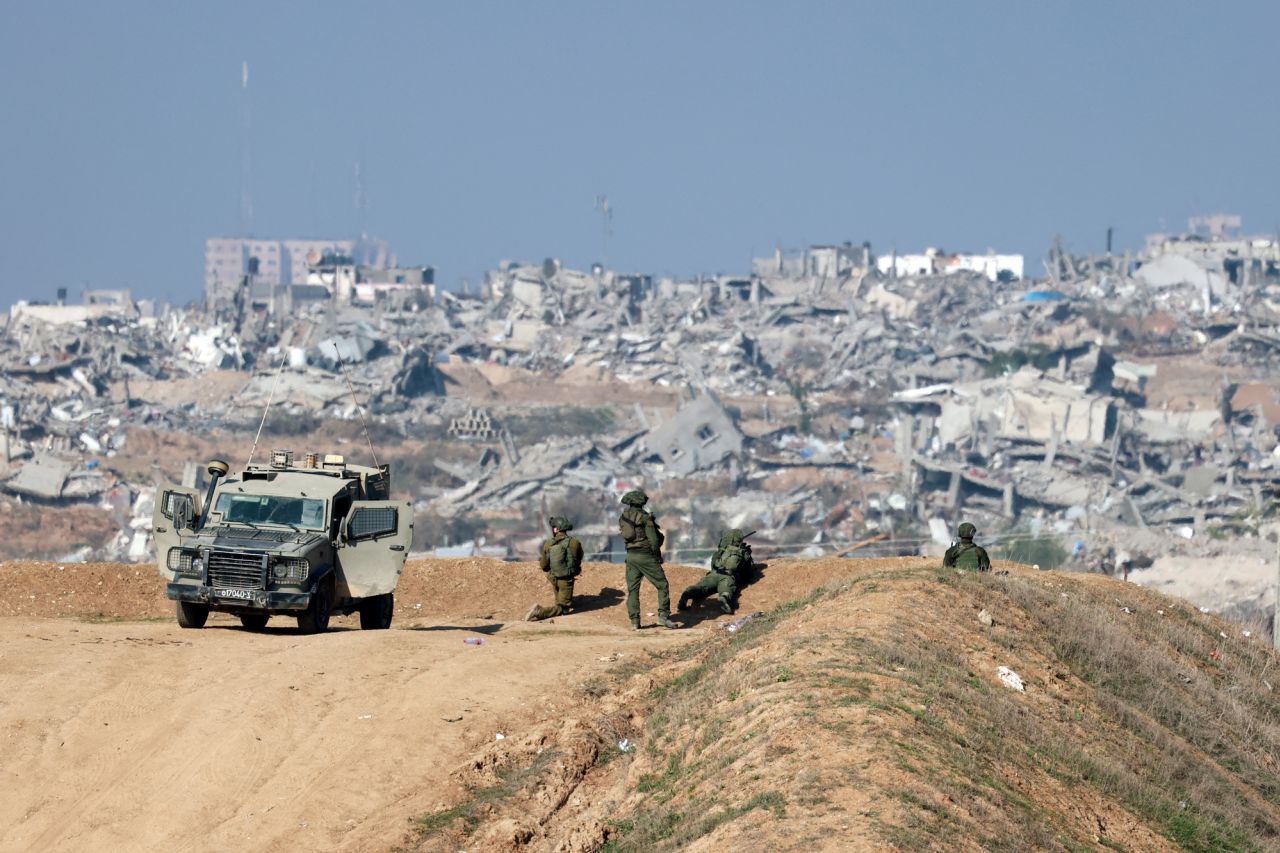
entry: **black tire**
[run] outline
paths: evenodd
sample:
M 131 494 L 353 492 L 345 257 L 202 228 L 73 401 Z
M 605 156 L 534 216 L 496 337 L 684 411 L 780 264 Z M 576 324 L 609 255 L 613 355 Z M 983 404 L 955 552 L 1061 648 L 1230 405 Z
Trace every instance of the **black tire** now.
M 297 617 L 298 628 L 302 633 L 309 634 L 324 633 L 328 628 L 331 614 L 333 591 L 331 580 L 327 579 L 321 581 L 311 599 L 307 610 Z
M 239 618 L 244 628 L 249 630 L 258 631 L 264 629 L 268 623 L 270 617 L 269 614 L 255 614 L 241 614 Z
M 185 629 L 200 629 L 204 627 L 207 621 L 210 610 L 208 604 L 195 603 L 183 601 L 176 601 L 176 613 L 178 624 Z
M 394 593 L 389 593 L 371 597 L 362 601 L 359 610 L 361 630 L 384 630 L 389 628 L 392 621 L 394 609 Z

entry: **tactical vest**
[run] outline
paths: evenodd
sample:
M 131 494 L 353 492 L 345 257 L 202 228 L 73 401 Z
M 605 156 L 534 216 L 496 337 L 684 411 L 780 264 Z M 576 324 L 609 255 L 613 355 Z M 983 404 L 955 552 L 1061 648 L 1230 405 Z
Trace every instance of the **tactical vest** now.
M 552 578 L 565 579 L 577 576 L 581 572 L 581 567 L 576 555 L 577 551 L 575 547 L 577 540 L 571 537 L 564 536 L 554 540 L 548 552 L 549 573 Z

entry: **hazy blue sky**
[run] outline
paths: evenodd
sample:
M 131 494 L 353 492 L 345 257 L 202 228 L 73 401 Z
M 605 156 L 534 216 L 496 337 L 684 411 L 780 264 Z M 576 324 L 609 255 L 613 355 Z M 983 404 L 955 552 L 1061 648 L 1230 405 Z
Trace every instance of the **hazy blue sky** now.
M 1106 226 L 1115 225 L 1117 244 L 1137 246 L 1148 231 L 1182 228 L 1188 215 L 1222 210 L 1242 213 L 1248 230 L 1273 233 L 1280 221 L 1277 153 L 1280 139 L 1280 4 L 1272 2 L 894 2 L 256 3 L 17 2 L 6 3 L 0 37 L 0 237 L 3 247 L 0 299 L 50 299 L 57 286 L 132 287 L 135 293 L 185 302 L 200 295 L 205 237 L 240 233 L 240 63 L 249 61 L 255 236 L 349 236 L 359 231 L 354 171 L 363 160 L 368 232 L 388 239 L 404 263 L 432 263 L 446 285 L 477 276 L 504 258 L 587 265 L 601 253 L 601 228 L 591 200 L 605 192 L 615 208 L 609 261 L 622 268 L 674 274 L 741 271 L 776 245 L 870 240 L 877 251 L 941 248 L 1018 251 L 1038 260 L 1057 232 L 1077 251 L 1101 250 Z

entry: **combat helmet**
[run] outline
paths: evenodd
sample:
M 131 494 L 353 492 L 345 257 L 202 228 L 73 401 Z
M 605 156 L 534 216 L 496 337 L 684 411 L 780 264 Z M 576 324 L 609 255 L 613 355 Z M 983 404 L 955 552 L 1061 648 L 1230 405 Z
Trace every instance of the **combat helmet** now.
M 636 489 L 628 492 L 621 497 L 621 502 L 630 506 L 641 507 L 648 502 L 648 495 L 642 490 Z
M 548 519 L 549 526 L 557 529 L 563 532 L 567 532 L 573 528 L 573 524 L 567 517 L 557 516 L 553 516 Z
M 973 538 L 976 534 L 976 528 L 971 522 L 962 522 L 957 529 L 957 534 L 960 539 L 968 540 Z
M 719 548 L 725 548 L 734 545 L 740 545 L 744 540 L 743 531 L 738 528 L 727 529 L 723 532 L 719 542 Z

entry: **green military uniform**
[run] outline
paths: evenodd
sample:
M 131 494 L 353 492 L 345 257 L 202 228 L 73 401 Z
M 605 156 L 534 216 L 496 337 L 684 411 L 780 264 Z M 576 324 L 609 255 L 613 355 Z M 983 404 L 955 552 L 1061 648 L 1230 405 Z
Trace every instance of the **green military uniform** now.
M 554 602 L 549 608 L 534 604 L 526 615 L 528 622 L 552 618 L 572 611 L 574 580 L 580 574 L 584 553 L 580 541 L 568 535 L 573 526 L 568 519 L 561 517 L 552 517 L 549 522 L 554 534 L 542 544 L 540 567 L 546 574 L 552 588 Z
M 974 543 L 973 539 L 976 534 L 976 526 L 966 521 L 957 528 L 957 535 L 961 541 L 948 549 L 944 556 L 943 563 L 944 567 L 976 570 L 982 572 L 991 571 L 991 566 L 989 556 L 985 550 Z
M 662 534 L 653 516 L 642 508 L 649 498 L 642 490 L 632 490 L 621 498 L 626 507 L 619 518 L 619 528 L 626 547 L 625 574 L 628 595 L 626 603 L 628 615 L 633 629 L 640 629 L 640 615 L 639 592 L 642 578 L 646 578 L 654 585 L 658 595 L 658 611 L 657 624 L 670 628 L 678 627 L 670 621 L 669 586 L 661 561 Z
M 713 594 L 717 595 L 721 610 L 726 613 L 733 613 L 736 608 L 739 584 L 746 581 L 752 568 L 752 559 L 742 530 L 736 528 L 725 531 L 720 538 L 719 546 L 711 561 L 711 571 L 701 579 L 684 590 L 679 601 L 679 609 L 684 610 Z

